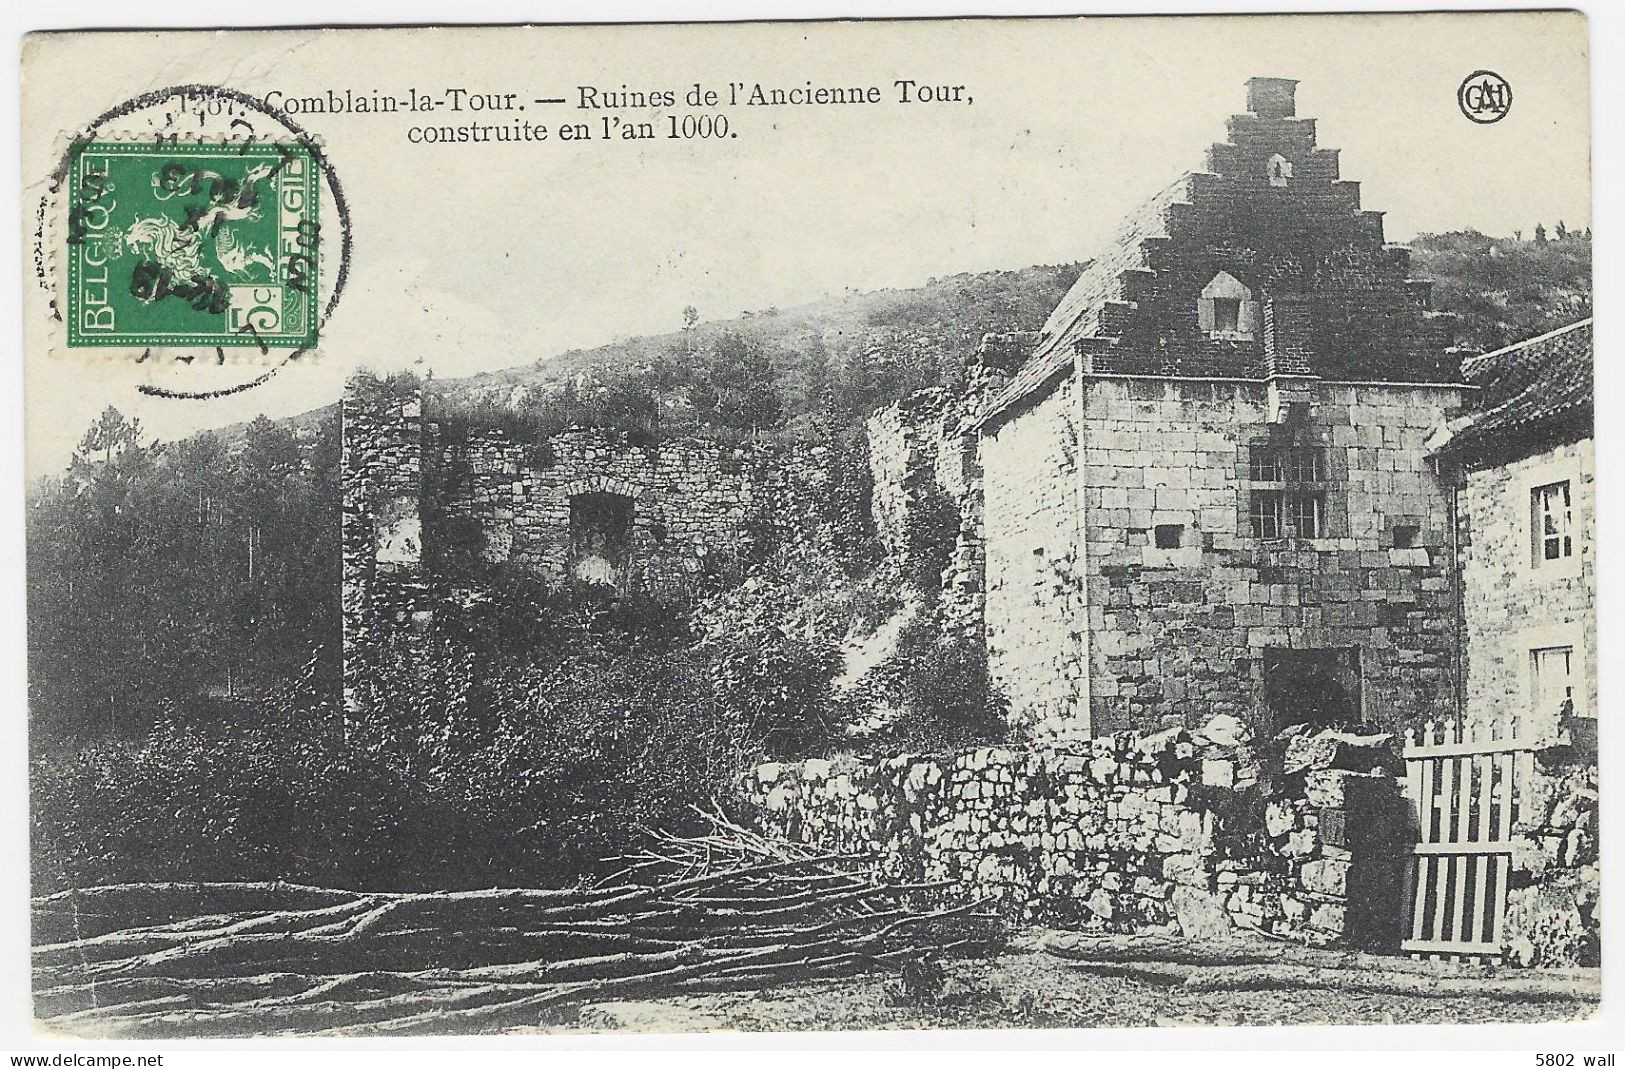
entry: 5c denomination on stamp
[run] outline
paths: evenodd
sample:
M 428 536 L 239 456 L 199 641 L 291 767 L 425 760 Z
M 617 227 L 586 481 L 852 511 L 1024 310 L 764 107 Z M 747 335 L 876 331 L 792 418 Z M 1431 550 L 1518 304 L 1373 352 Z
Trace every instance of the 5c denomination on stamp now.
M 304 143 L 187 143 L 160 140 L 146 143 L 89 141 L 75 146 L 69 175 L 67 343 L 71 347 L 108 346 L 199 345 L 309 348 L 315 344 L 318 326 L 319 170 Z

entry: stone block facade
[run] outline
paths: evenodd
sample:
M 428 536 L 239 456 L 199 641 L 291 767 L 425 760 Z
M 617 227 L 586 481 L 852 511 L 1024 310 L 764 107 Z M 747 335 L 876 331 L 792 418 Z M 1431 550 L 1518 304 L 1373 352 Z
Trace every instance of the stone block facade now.
M 424 475 L 422 400 L 417 384 L 403 379 L 380 380 L 371 377 L 354 381 L 341 400 L 341 467 L 342 471 L 341 584 L 345 704 L 353 705 L 359 663 L 351 653 L 381 642 L 388 635 L 423 626 L 432 612 L 424 568 L 422 502 Z
M 1326 652 L 1329 672 L 1348 671 L 1352 718 L 1393 728 L 1421 713 L 1442 713 L 1455 705 L 1456 618 L 1448 493 L 1429 467 L 1422 443 L 1442 415 L 1461 403 L 1458 388 L 1317 383 L 1307 392 L 1306 412 L 1290 430 L 1269 421 L 1267 388 L 1257 383 L 1092 376 L 1062 383 L 1019 416 L 989 430 L 982 442 L 987 501 L 988 645 L 991 669 L 1021 719 L 1045 732 L 1099 733 L 1161 726 L 1169 716 L 1194 724 L 1220 712 L 1241 717 L 1263 735 L 1310 715 L 1271 693 L 1267 673 L 1294 653 Z M 1308 492 L 1320 513 L 1315 537 L 1260 537 L 1251 511 L 1293 484 L 1273 467 L 1282 449 L 1317 466 Z
M 1508 960 L 1523 965 L 1566 967 L 1596 965 L 1600 955 L 1600 844 L 1598 824 L 1598 765 L 1569 744 L 1536 751 L 1522 783 L 1518 817 L 1513 826 L 1512 876 L 1505 919 L 1505 945 Z
M 902 882 L 944 882 L 962 897 L 992 900 L 1011 916 L 1077 923 L 1122 932 L 1161 930 L 1212 938 L 1242 927 L 1317 943 L 1391 941 L 1396 846 L 1370 832 L 1402 825 L 1395 782 L 1384 774 L 1329 767 L 1302 768 L 1265 790 L 1250 750 L 1204 732 L 1169 731 L 1154 736 L 1104 735 L 1074 749 L 978 749 L 941 757 L 905 756 L 875 761 L 809 761 L 759 766 L 746 775 L 741 788 L 746 815 L 767 833 L 822 848 L 870 854 L 878 874 Z

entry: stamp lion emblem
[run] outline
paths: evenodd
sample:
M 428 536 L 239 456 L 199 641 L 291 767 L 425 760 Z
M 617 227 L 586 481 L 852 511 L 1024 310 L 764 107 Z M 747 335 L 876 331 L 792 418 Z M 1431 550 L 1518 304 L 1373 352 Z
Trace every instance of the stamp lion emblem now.
M 315 344 L 319 316 L 315 304 L 318 270 L 318 171 L 305 145 L 276 143 L 242 144 L 89 142 L 77 148 L 70 171 L 68 326 L 68 346 L 217 345 L 307 348 Z

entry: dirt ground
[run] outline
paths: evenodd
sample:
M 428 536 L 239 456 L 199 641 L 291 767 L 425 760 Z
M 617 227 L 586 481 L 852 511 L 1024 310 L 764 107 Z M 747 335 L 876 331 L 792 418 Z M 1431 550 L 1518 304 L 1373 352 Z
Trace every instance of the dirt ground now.
M 994 959 L 944 961 L 946 982 L 935 996 L 909 996 L 896 975 L 879 973 L 782 985 L 770 988 L 591 1005 L 556 1030 L 648 1032 L 940 1028 L 1064 1028 L 1208 1025 L 1270 1025 L 1548 1022 L 1585 1018 L 1596 1011 L 1601 991 L 1599 970 L 1532 971 L 1316 950 L 1252 938 L 1209 944 L 1174 939 L 1103 937 L 1030 929 Z

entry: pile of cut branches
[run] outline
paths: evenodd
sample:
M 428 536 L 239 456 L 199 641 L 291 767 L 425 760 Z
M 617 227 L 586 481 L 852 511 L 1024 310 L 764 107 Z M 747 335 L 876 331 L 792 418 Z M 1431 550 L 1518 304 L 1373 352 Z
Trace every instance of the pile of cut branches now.
M 207 1035 L 452 1033 L 566 1024 L 579 1006 L 600 1000 L 657 997 L 718 988 L 741 988 L 886 968 L 932 956 L 992 952 L 1002 942 L 1002 929 L 977 903 L 950 904 L 944 885 L 876 883 L 863 857 L 819 852 L 762 838 L 714 813 L 707 833 L 689 839 L 660 834 L 613 879 L 592 887 L 416 893 L 353 892 L 286 884 L 129 884 L 64 891 L 35 900 L 34 982 L 36 1015 L 51 1029 L 82 1035 L 153 1036 Z

